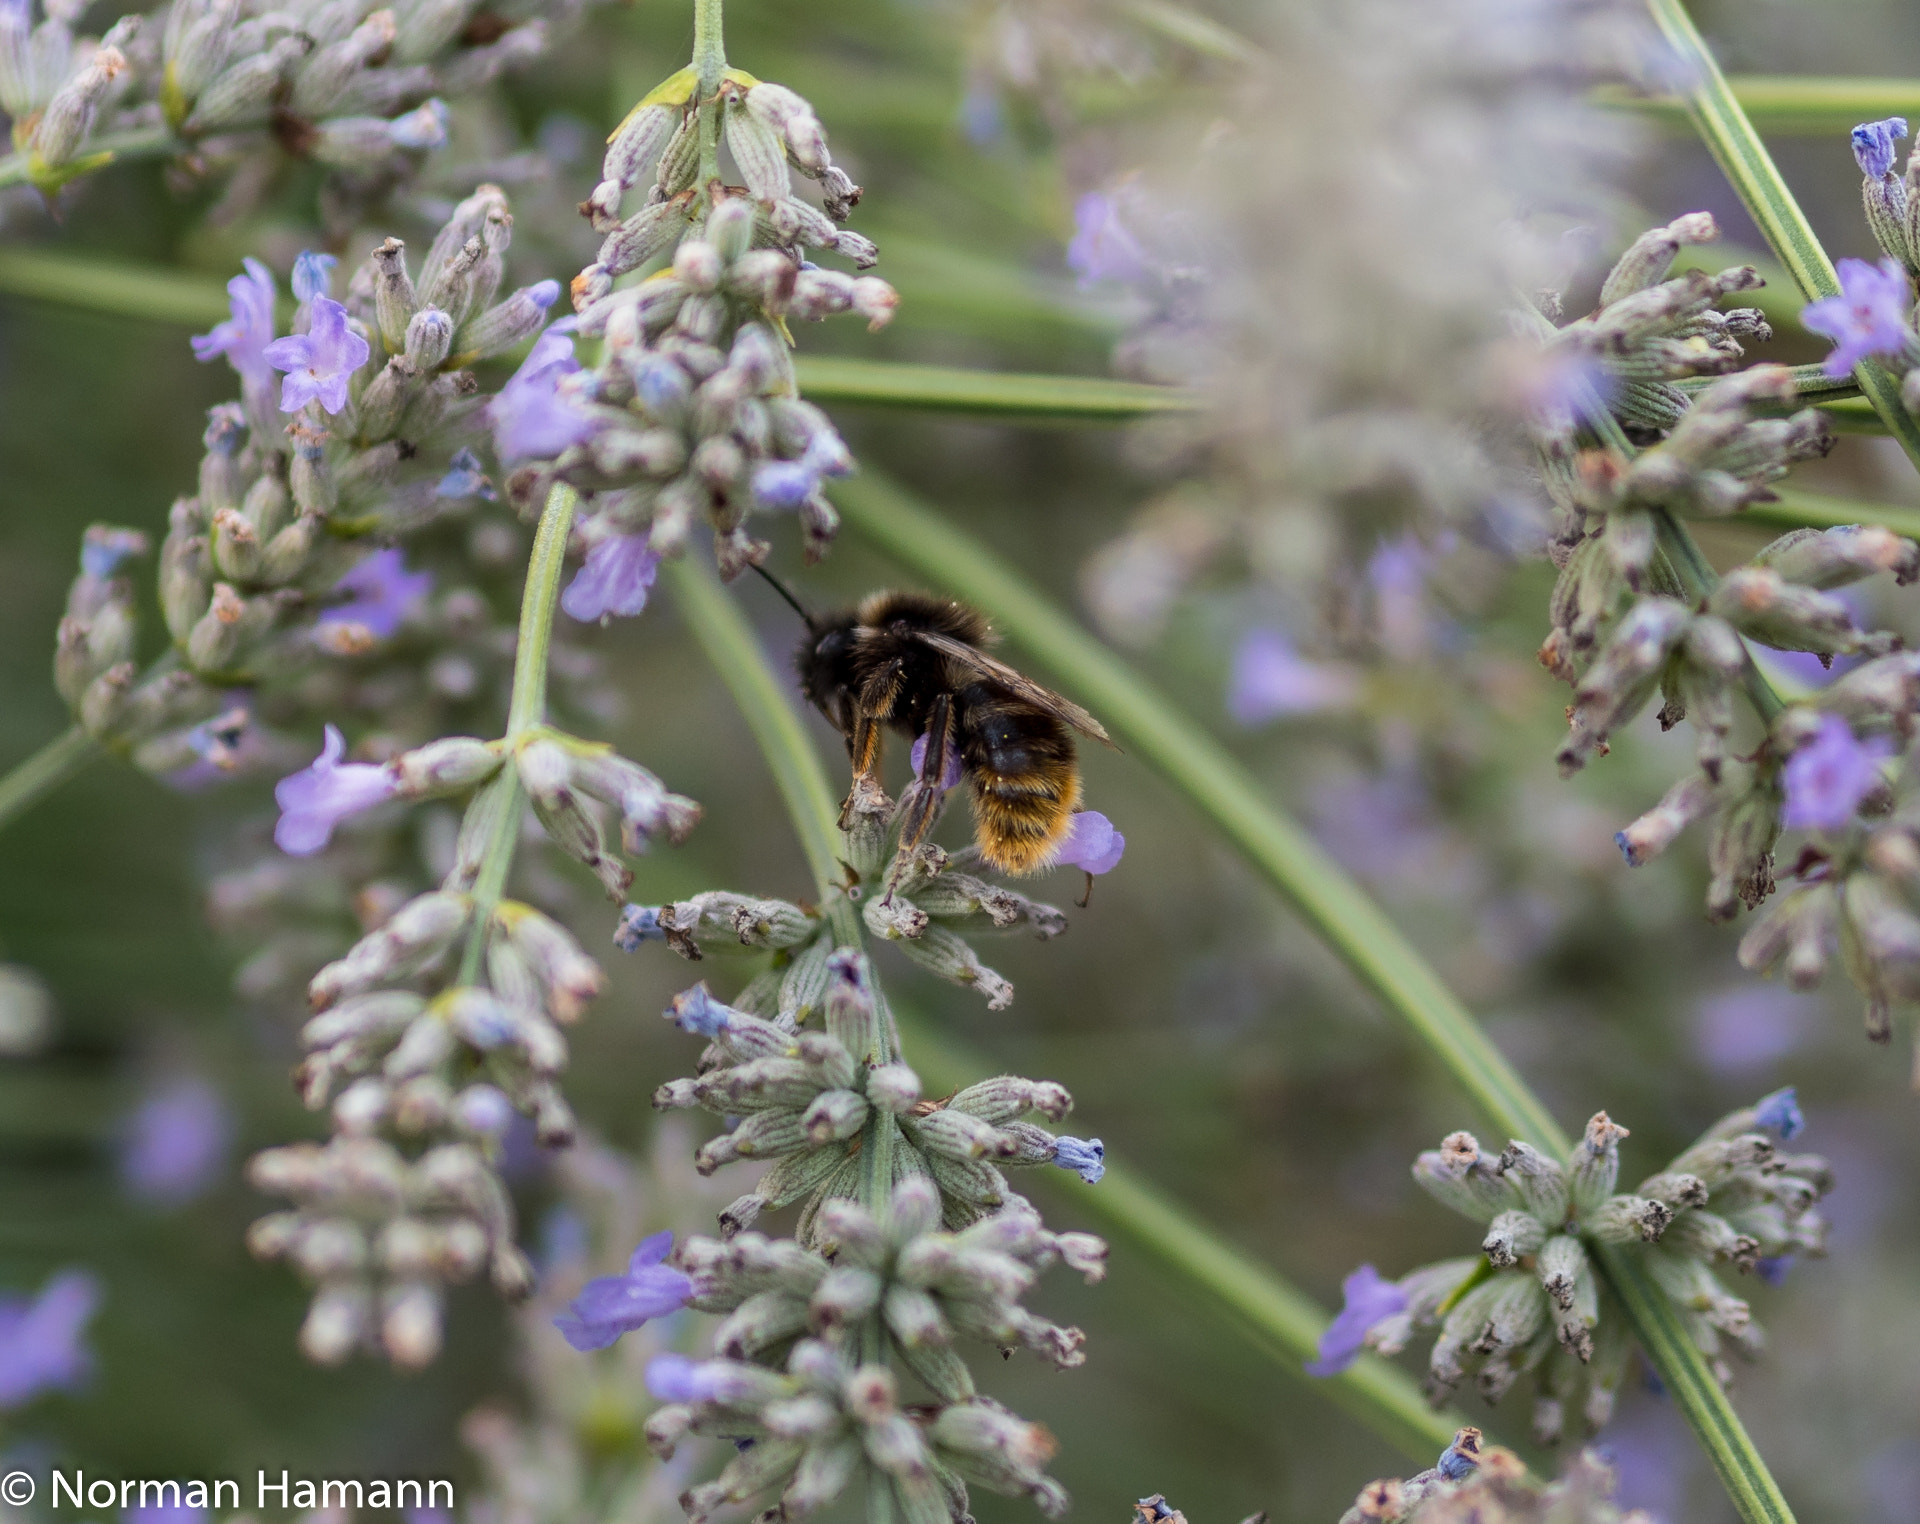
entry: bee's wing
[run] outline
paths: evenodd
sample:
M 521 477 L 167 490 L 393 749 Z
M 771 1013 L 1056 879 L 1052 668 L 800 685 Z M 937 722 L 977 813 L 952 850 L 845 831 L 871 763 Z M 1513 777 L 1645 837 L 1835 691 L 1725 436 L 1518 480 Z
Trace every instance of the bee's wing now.
M 916 629 L 911 636 L 979 675 L 992 681 L 1084 734 L 1110 746 L 1115 746 L 1105 729 L 1088 711 L 1045 688 L 1011 667 L 965 642 L 937 632 Z

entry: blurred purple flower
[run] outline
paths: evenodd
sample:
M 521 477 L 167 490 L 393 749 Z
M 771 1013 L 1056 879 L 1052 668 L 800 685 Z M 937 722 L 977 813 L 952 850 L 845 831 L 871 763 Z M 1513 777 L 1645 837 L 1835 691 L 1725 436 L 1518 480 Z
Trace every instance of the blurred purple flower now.
M 1133 285 L 1148 278 L 1152 271 L 1143 248 L 1123 219 L 1117 197 L 1105 192 L 1091 192 L 1080 197 L 1075 206 L 1076 229 L 1066 251 L 1067 266 L 1078 275 L 1081 288 L 1086 289 L 1104 280 Z
M 205 363 L 223 354 L 245 383 L 262 388 L 271 382 L 272 367 L 265 356 L 266 347 L 274 342 L 276 287 L 273 276 L 264 264 L 250 257 L 243 261 L 244 273 L 228 282 L 231 317 L 205 334 L 189 339 L 196 359 Z
M 1794 752 L 1782 770 L 1786 797 L 1783 825 L 1798 829 L 1839 830 L 1850 822 L 1860 802 L 1882 782 L 1879 763 L 1893 753 L 1893 746 L 1883 738 L 1860 742 L 1842 718 L 1823 714 L 1814 737 Z
M 698 1362 L 682 1354 L 668 1353 L 657 1356 L 648 1363 L 645 1375 L 646 1386 L 651 1395 L 664 1402 L 691 1403 L 713 1400 L 719 1396 L 725 1376 L 724 1368 L 716 1362 Z
M 1695 1008 L 1693 1028 L 1696 1051 L 1710 1068 L 1738 1073 L 1760 1068 L 1796 1050 L 1812 1032 L 1817 1013 L 1814 1002 L 1776 984 L 1752 983 L 1726 988 L 1702 999 Z
M 1624 1410 L 1607 1429 L 1601 1447 L 1616 1467 L 1618 1484 L 1615 1502 L 1622 1508 L 1644 1508 L 1661 1520 L 1678 1521 L 1689 1517 L 1685 1507 L 1687 1485 L 1697 1451 L 1672 1402 L 1634 1397 L 1623 1404 Z
M 581 567 L 561 596 L 561 607 L 571 618 L 583 622 L 603 621 L 614 616 L 636 616 L 645 609 L 661 560 L 644 535 L 611 535 L 592 544 Z
M 483 472 L 479 458 L 471 449 L 463 447 L 454 454 L 450 461 L 450 468 L 435 486 L 435 496 L 443 498 L 460 498 L 476 496 L 488 501 L 496 500 L 498 494 L 491 481 Z
M 1079 868 L 1090 874 L 1099 875 L 1109 872 L 1121 861 L 1125 846 L 1125 837 L 1114 828 L 1110 819 L 1100 812 L 1083 810 L 1075 814 L 1060 851 L 1059 864 Z
M 351 329 L 345 306 L 319 293 L 311 300 L 309 331 L 277 340 L 265 348 L 264 357 L 271 366 L 288 373 L 281 387 L 280 410 L 295 413 L 316 399 L 327 414 L 337 414 L 347 405 L 350 376 L 370 358 L 369 341 Z
M 68 1270 L 51 1277 L 35 1299 L 16 1294 L 0 1294 L 0 1412 L 18 1408 L 49 1390 L 74 1388 L 84 1379 L 92 1361 L 80 1338 L 99 1300 L 100 1288 L 96 1278 L 85 1271 Z
M 340 764 L 346 745 L 337 726 L 325 726 L 323 752 L 308 768 L 280 780 L 274 795 L 282 813 L 274 832 L 275 843 L 284 851 L 295 856 L 311 856 L 325 848 L 335 827 L 347 817 L 389 800 L 398 788 L 395 778 L 386 768 L 368 764 Z
M 825 477 L 843 477 L 852 473 L 853 461 L 842 440 L 829 429 L 823 429 L 813 435 L 802 455 L 794 460 L 768 460 L 755 469 L 752 485 L 755 498 L 768 509 L 791 511 L 799 509 L 821 486 Z
M 1227 701 L 1228 712 L 1237 723 L 1250 728 L 1281 716 L 1320 712 L 1350 705 L 1358 691 L 1357 677 L 1347 668 L 1303 659 L 1282 632 L 1270 627 L 1255 627 L 1244 636 L 1233 658 Z
M 599 429 L 599 423 L 572 397 L 559 389 L 562 378 L 580 371 L 571 333 L 555 326 L 545 331 L 535 343 L 523 363 L 487 407 L 497 453 L 503 461 L 552 458 L 570 446 L 587 440 Z
M 1451 1481 L 1462 1481 L 1478 1469 L 1480 1463 L 1477 1452 L 1462 1449 L 1457 1442 L 1449 1444 L 1443 1451 L 1436 1462 L 1436 1468 L 1445 1479 Z
M 1790 1141 L 1805 1128 L 1805 1120 L 1799 1106 L 1795 1087 L 1788 1086 L 1767 1095 L 1756 1106 L 1756 1125 L 1764 1129 L 1776 1132 L 1783 1141 Z
M 959 119 L 962 130 L 969 142 L 979 149 L 998 143 L 1006 134 L 1005 115 L 999 95 L 990 84 L 977 81 L 969 85 L 961 103 Z
M 945 768 L 939 786 L 943 791 L 952 789 L 961 781 L 964 770 L 957 746 L 949 751 Z M 930 740 L 930 732 L 915 739 L 910 752 L 910 762 L 916 778 L 921 777 Z
M 1766 1284 L 1776 1287 L 1784 1284 L 1792 1263 L 1792 1255 L 1780 1255 L 1760 1258 L 1755 1262 L 1754 1271 Z
M 1906 319 L 1913 300 L 1906 274 L 1898 262 L 1888 257 L 1875 266 L 1859 259 L 1842 259 L 1837 264 L 1843 295 L 1815 301 L 1802 310 L 1803 327 L 1834 340 L 1837 345 L 1822 367 L 1829 378 L 1843 379 L 1868 356 L 1900 357 L 1913 339 Z
M 157 1205 L 179 1205 L 194 1199 L 216 1183 L 225 1166 L 233 1132 L 232 1112 L 218 1088 L 202 1077 L 187 1075 L 172 1077 L 149 1092 L 133 1113 L 120 1151 L 120 1170 L 124 1184 L 134 1196 Z
M 1896 152 L 1895 143 L 1907 135 L 1908 125 L 1905 119 L 1898 116 L 1855 126 L 1851 132 L 1851 142 L 1854 155 L 1863 175 L 1874 180 L 1881 179 L 1891 171 Z
M 319 616 L 318 627 L 360 625 L 378 639 L 390 639 L 412 608 L 432 590 L 434 579 L 431 572 L 408 573 L 403 550 L 387 547 L 368 556 L 336 581 L 333 591 L 350 595 L 347 602 L 328 608 Z
M 253 723 L 251 696 L 243 691 L 235 696 L 240 700 L 223 713 L 191 728 L 185 738 L 197 760 L 167 775 L 168 785 L 189 793 L 230 779 L 262 760 L 270 750 L 259 727 Z
M 1104 1176 L 1104 1145 L 1100 1139 L 1085 1140 L 1064 1136 L 1056 1138 L 1056 1152 L 1053 1161 L 1058 1166 L 1076 1173 L 1088 1184 L 1097 1184 Z
M 112 528 L 104 525 L 92 525 L 85 532 L 80 556 L 82 571 L 86 576 L 99 580 L 111 578 L 125 561 L 144 554 L 148 547 L 148 537 L 136 530 Z
M 1304 1366 L 1308 1374 L 1321 1377 L 1335 1376 L 1348 1368 L 1362 1352 L 1368 1332 L 1383 1320 L 1406 1311 L 1407 1299 L 1400 1287 L 1382 1278 L 1371 1264 L 1363 1264 L 1342 1281 L 1343 1308 L 1321 1335 L 1318 1346 L 1319 1359 Z
M 336 255 L 308 250 L 303 252 L 297 257 L 290 282 L 297 302 L 310 303 L 317 297 L 330 297 L 332 272 L 338 261 Z
M 447 143 L 450 114 L 444 102 L 436 97 L 428 100 L 414 110 L 393 119 L 389 125 L 389 140 L 396 148 L 424 152 L 441 148 Z
M 663 1317 L 681 1309 L 693 1294 L 693 1282 L 686 1274 L 662 1263 L 672 1247 L 671 1231 L 648 1237 L 635 1249 L 626 1274 L 590 1280 L 566 1311 L 552 1319 L 574 1349 L 584 1352 L 605 1348 L 651 1319 Z

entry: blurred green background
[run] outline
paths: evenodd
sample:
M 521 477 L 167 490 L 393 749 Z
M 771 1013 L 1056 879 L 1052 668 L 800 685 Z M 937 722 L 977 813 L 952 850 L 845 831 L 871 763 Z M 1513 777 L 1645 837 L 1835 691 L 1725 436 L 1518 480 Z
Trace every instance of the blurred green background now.
M 1685 743 L 1639 726 L 1606 762 L 1566 785 L 1551 773 L 1563 694 L 1532 661 L 1551 573 L 1536 564 L 1485 576 L 1470 598 L 1435 594 L 1434 620 L 1451 632 L 1419 672 L 1380 673 L 1360 714 L 1235 732 L 1222 705 L 1228 654 L 1250 599 L 1230 578 L 1198 590 L 1142 665 L 1362 872 L 1569 1126 L 1602 1106 L 1633 1129 L 1628 1170 L 1649 1171 L 1720 1112 L 1786 1082 L 1800 1085 L 1812 1146 L 1838 1166 L 1833 1255 L 1752 1296 L 1773 1350 L 1740 1380 L 1735 1400 L 1804 1520 L 1920 1520 L 1920 1127 L 1902 1053 L 1868 1048 L 1849 992 L 1761 996 L 1772 1049 L 1727 1063 L 1725 1001 L 1756 998 L 1731 957 L 1738 930 L 1703 924 L 1695 844 L 1630 877 L 1610 838 L 1665 785 Z M 425 1375 L 310 1368 L 293 1349 L 305 1295 L 288 1274 L 250 1262 L 241 1235 L 262 1204 L 238 1179 L 246 1151 L 317 1131 L 285 1083 L 298 1013 L 243 1006 L 228 989 L 236 952 L 206 926 L 201 874 L 234 821 L 271 810 L 265 782 L 183 797 L 115 764 L 99 763 L 0 835 L 0 957 L 38 970 L 58 1003 L 57 1042 L 32 1060 L 0 1060 L 0 1288 L 22 1290 L 75 1263 L 105 1278 L 91 1385 L 18 1414 L 0 1433 L 12 1447 L 117 1476 L 475 1475 L 455 1427 L 482 1400 L 523 1401 L 507 1318 L 483 1292 L 455 1297 L 446 1355 Z M 1411 1156 L 1472 1116 L 1435 1069 L 1166 790 L 1124 754 L 1087 757 L 1089 799 L 1128 833 L 1128 855 L 1061 942 L 993 948 L 1020 997 L 997 1013 L 881 954 L 890 987 L 1012 1070 L 1066 1082 L 1078 1100 L 1075 1125 L 1332 1306 L 1341 1276 L 1364 1259 L 1390 1273 L 1467 1247 L 1464 1229 L 1413 1189 Z M 1110 309 L 1075 291 L 1061 259 L 1075 194 L 1100 176 L 1039 113 L 1010 99 L 1005 135 L 980 148 L 962 130 L 968 9 L 903 0 L 732 1 L 727 36 L 734 63 L 810 96 L 866 196 L 853 225 L 875 236 L 903 307 L 885 335 L 807 330 L 804 350 L 1099 375 L 1119 327 Z M 1104 1286 L 1048 1281 L 1033 1304 L 1089 1332 L 1089 1362 L 1074 1374 L 994 1361 L 982 1385 L 1061 1437 L 1056 1470 L 1085 1518 L 1123 1519 L 1136 1496 L 1163 1491 L 1195 1522 L 1333 1519 L 1369 1477 L 1406 1472 L 1402 1459 L 1269 1357 L 1198 1294 L 1120 1252 Z M 163 533 L 168 503 L 193 480 L 205 408 L 231 394 L 227 370 L 194 364 L 180 328 L 0 298 L 0 767 L 27 755 L 66 723 L 48 678 L 53 636 L 82 528 L 99 519 Z M 905 479 L 1073 607 L 1081 566 L 1159 486 L 1109 429 L 1016 427 L 835 407 L 856 455 Z M 644 860 L 632 897 L 644 902 L 715 885 L 803 896 L 805 868 L 744 726 L 664 598 L 643 619 L 592 635 L 628 702 L 609 739 L 706 805 L 707 820 L 686 847 Z M 655 1013 L 694 974 L 658 946 L 626 959 L 605 947 L 612 914 L 583 894 L 579 932 L 606 955 L 615 983 L 577 1032 L 569 1092 L 591 1128 L 624 1149 L 646 1148 L 652 1090 L 691 1056 Z M 256 242 L 297 248 L 303 187 L 290 185 L 265 221 L 211 234 L 150 164 L 104 174 L 60 224 L 15 215 L 9 240 L 185 268 L 222 280 Z M 645 0 L 610 11 L 508 90 L 522 132 L 577 121 L 591 144 L 687 52 L 687 6 Z M 215 1075 L 240 1115 L 240 1136 L 220 1189 L 173 1213 L 132 1205 L 115 1173 L 115 1132 L 154 1067 L 176 1062 Z M 1920 73 L 1920 19 L 1899 5 L 1703 7 L 1733 70 Z M 1633 1391 L 1613 1433 L 1630 1496 L 1674 1522 L 1732 1517 L 1667 1403 Z M 1869 252 L 1843 133 L 1781 141 L 1780 161 L 1836 254 Z M 1703 150 L 1678 134 L 1661 141 L 1636 192 L 1651 221 L 1711 207 L 1734 244 L 1758 244 Z M 1872 441 L 1849 439 L 1816 477 L 1830 489 L 1920 503 L 1914 481 Z M 1208 65 L 1186 64 L 1073 105 L 1130 119 L 1214 87 Z M 900 575 L 851 537 L 797 583 L 815 603 L 857 596 Z M 515 276 L 568 275 L 592 245 L 577 223 L 536 232 L 522 203 Z M 782 659 L 793 619 L 763 586 L 735 591 Z M 1079 1185 L 1062 1175 L 1040 1198 L 1056 1226 L 1076 1226 Z M 594 179 L 592 147 L 550 202 L 563 211 Z M 1412 771 L 1391 762 L 1395 723 L 1422 736 Z M 522 1211 L 534 1232 L 553 1186 L 526 1179 Z M 1026 1506 L 979 1497 L 983 1524 L 1027 1516 Z M 1525 1432 L 1519 1403 L 1487 1416 L 1502 1439 Z M 1812 359 L 1820 350 L 1784 331 L 1770 358 Z M 1708 549 L 1730 560 L 1758 542 L 1728 529 Z M 1920 636 L 1920 622 L 1889 600 L 1875 610 Z

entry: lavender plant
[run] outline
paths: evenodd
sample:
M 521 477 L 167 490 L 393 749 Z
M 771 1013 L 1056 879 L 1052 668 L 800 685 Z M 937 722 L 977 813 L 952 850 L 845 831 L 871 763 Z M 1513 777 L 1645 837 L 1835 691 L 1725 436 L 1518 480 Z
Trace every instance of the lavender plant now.
M 1571 1524 L 1650 1524 L 1650 1516 L 1641 1510 L 1623 1511 L 1612 1501 L 1617 1481 L 1615 1469 L 1602 1450 L 1586 1449 L 1574 1456 L 1558 1478 L 1543 1486 L 1528 1476 L 1524 1463 L 1511 1451 L 1485 1442 L 1480 1430 L 1470 1427 L 1461 1429 L 1434 1466 L 1407 1479 L 1387 1478 L 1370 1483 L 1341 1518 L 1341 1524 L 1461 1524 L 1469 1520 L 1493 1524 L 1525 1524 L 1529 1520 Z

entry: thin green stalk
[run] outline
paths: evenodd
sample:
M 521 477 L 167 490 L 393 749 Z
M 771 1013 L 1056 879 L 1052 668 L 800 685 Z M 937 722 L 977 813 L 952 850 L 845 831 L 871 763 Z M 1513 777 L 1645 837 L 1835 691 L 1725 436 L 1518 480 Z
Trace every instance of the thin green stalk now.
M 1842 294 L 1835 269 L 1745 112 L 1691 20 L 1681 0 L 1647 0 L 1651 14 L 1692 82 L 1686 98 L 1695 126 L 1774 251 L 1809 301 Z M 1885 426 L 1920 468 L 1920 425 L 1901 403 L 1898 381 L 1875 360 L 1865 360 L 1853 370 L 1861 390 Z
M 101 748 L 76 724 L 0 777 L 0 829 L 103 753 Z
M 720 179 L 719 146 L 721 131 L 720 104 L 718 97 L 726 69 L 723 29 L 723 0 L 695 0 L 695 35 L 692 63 L 697 73 L 696 97 L 700 154 L 698 182 L 703 196 Z
M 1877 525 L 1914 539 L 1920 539 L 1920 508 L 1836 497 L 1797 489 L 1776 488 L 1776 501 L 1751 504 L 1731 518 L 1705 519 L 1702 523 L 1734 526 L 1749 524 L 1780 530 L 1808 527 L 1822 529 L 1851 525 Z
M 846 524 L 941 589 L 976 605 L 1059 679 L 1074 700 L 1085 702 L 1130 750 L 1160 770 L 1242 856 L 1291 902 L 1359 978 L 1428 1045 L 1502 1132 L 1564 1157 L 1571 1142 L 1463 1006 L 1381 910 L 1302 830 L 1269 802 L 1255 780 L 1198 726 L 983 547 L 900 489 L 869 472 L 840 485 L 834 494 Z M 1619 1250 L 1603 1250 L 1600 1258 L 1646 1351 L 1749 1524 L 1788 1524 L 1792 1517 L 1761 1459 L 1672 1306 L 1649 1287 L 1639 1266 Z
M 1920 116 L 1920 84 L 1912 79 L 1747 75 L 1727 77 L 1727 86 L 1749 120 L 1775 134 L 1814 134 L 1843 133 L 1859 122 L 1895 116 Z M 1596 103 L 1678 126 L 1688 124 L 1688 102 L 1681 97 L 1638 95 L 1626 87 L 1610 86 L 1594 91 Z
M 1173 1275 L 1208 1294 L 1296 1374 L 1314 1353 L 1328 1316 L 1309 1298 L 1273 1272 L 1255 1264 L 1109 1154 L 1099 1188 L 1074 1194 L 1075 1206 L 1124 1237 Z M 687 558 L 668 567 L 670 585 L 691 632 L 733 696 L 763 753 L 823 895 L 839 877 L 835 799 L 826 769 L 747 619 L 705 566 Z M 1460 1417 L 1430 1409 L 1412 1381 L 1385 1361 L 1369 1355 L 1324 1387 L 1336 1401 L 1424 1466 L 1449 1442 Z M 993 1071 L 989 1063 L 926 1024 L 912 1023 L 913 1061 L 925 1080 L 938 1089 L 954 1088 Z
M 114 161 L 133 158 L 168 156 L 187 151 L 189 145 L 179 140 L 165 127 L 156 126 L 95 135 L 88 140 L 83 157 L 104 153 L 110 153 Z M 31 154 L 17 152 L 0 159 L 0 189 L 32 181 Z
M 483 801 L 477 798 L 473 807 L 493 809 L 492 829 L 473 888 L 473 926 L 462 960 L 458 983 L 471 985 L 478 976 L 492 914 L 502 896 L 518 843 L 526 797 L 511 756 L 514 744 L 545 722 L 552 626 L 578 495 L 572 487 L 557 483 L 551 490 L 536 533 L 523 592 L 506 733 L 510 757 L 487 789 L 496 797 Z

